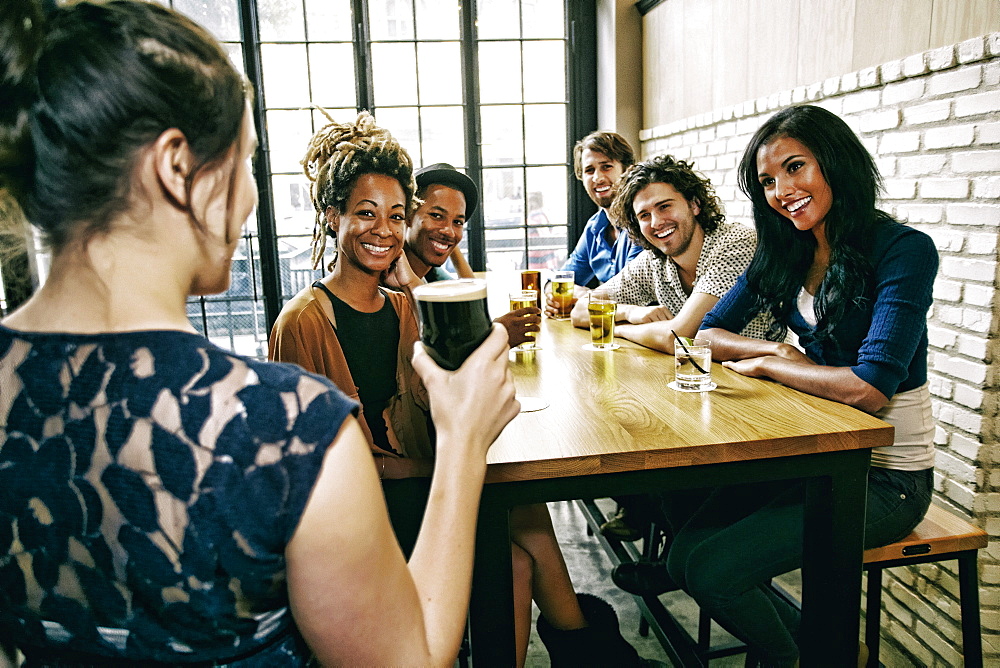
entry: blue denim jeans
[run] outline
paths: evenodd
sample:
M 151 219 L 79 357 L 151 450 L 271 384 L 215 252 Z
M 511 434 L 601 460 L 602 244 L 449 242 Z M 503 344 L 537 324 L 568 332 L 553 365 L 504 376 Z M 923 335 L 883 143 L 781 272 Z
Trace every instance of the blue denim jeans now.
M 767 666 L 793 666 L 797 658 L 798 611 L 773 594 L 767 586 L 772 578 L 802 566 L 805 483 L 774 482 L 720 488 L 713 491 L 707 500 L 677 533 L 668 553 L 667 567 L 671 577 L 727 630 L 754 648 Z M 864 544 L 866 549 L 890 543 L 905 537 L 920 521 L 928 508 L 932 494 L 933 470 L 900 471 L 872 467 L 869 472 Z

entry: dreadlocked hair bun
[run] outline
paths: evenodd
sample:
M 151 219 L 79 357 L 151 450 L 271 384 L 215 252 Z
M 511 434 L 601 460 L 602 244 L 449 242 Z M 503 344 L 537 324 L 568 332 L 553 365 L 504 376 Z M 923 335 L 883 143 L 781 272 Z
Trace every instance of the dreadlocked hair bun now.
M 359 177 L 366 174 L 381 174 L 396 179 L 402 188 L 408 214 L 412 209 L 415 186 L 412 161 L 409 155 L 389 131 L 376 125 L 374 117 L 367 111 L 360 112 L 353 123 L 336 123 L 324 109 L 319 110 L 331 122 L 318 130 L 311 139 L 301 162 L 305 175 L 310 181 L 310 197 L 316 213 L 312 241 L 312 265 L 314 269 L 319 266 L 326 251 L 327 238 L 334 235 L 326 223 L 326 211 L 331 206 L 340 214 L 345 213 L 347 201 Z

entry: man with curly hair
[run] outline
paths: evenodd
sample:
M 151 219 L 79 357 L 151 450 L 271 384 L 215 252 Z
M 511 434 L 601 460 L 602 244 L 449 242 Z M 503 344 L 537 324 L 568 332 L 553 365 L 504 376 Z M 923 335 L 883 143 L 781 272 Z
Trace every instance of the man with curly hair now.
M 726 222 L 721 205 L 709 180 L 694 171 L 692 164 L 663 155 L 633 165 L 621 176 L 611 208 L 611 219 L 626 230 L 633 242 L 645 249 L 601 288 L 618 302 L 616 335 L 654 349 L 673 354 L 675 335 L 693 337 L 705 315 L 734 284 L 751 260 L 756 246 L 756 237 L 753 228 Z M 589 327 L 586 301 L 582 300 L 573 308 L 572 321 L 578 327 Z M 764 332 L 755 320 L 747 336 L 761 336 Z

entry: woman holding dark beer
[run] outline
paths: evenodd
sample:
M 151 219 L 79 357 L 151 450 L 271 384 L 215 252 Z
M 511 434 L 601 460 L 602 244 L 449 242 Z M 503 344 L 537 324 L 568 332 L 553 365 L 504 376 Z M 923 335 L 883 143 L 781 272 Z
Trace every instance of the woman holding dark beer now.
M 402 478 L 422 474 L 432 456 L 424 390 L 410 367 L 410 351 L 419 333 L 406 296 L 382 286 L 414 283 L 402 251 L 404 223 L 413 208 L 412 159 L 387 130 L 378 127 L 368 112 L 362 112 L 354 123 L 329 123 L 314 134 L 302 163 L 312 185 L 311 193 L 316 215 L 313 243 L 313 266 L 321 263 L 329 240 L 334 240 L 336 253 L 327 274 L 286 303 L 271 333 L 269 348 L 271 359 L 293 362 L 334 381 L 347 393 L 360 398 L 367 435 L 383 478 Z M 639 658 L 620 634 L 614 610 L 602 599 L 574 592 L 545 504 L 517 507 L 511 513 L 516 635 L 518 664 L 523 664 L 529 638 L 532 597 L 541 609 L 539 632 L 556 666 L 598 662 L 607 657 L 606 665 L 625 665 Z
M 818 106 L 798 106 L 776 113 L 753 136 L 739 167 L 739 185 L 751 199 L 758 238 L 757 251 L 745 274 L 707 315 L 698 336 L 712 341 L 713 358 L 742 375 L 770 378 L 801 391 L 857 407 L 895 425 L 895 444 L 873 450 L 869 473 L 864 548 L 886 545 L 907 535 L 921 520 L 931 501 L 934 463 L 933 424 L 927 378 L 927 317 L 939 258 L 928 235 L 900 223 L 875 207 L 881 177 L 872 158 L 845 121 Z M 802 566 L 804 484 L 781 483 L 718 489 L 677 535 L 668 556 L 668 572 L 721 624 L 756 648 L 766 666 L 795 666 L 798 659 L 796 611 L 766 587 L 771 578 Z M 749 339 L 737 333 L 762 310 L 773 322 L 768 340 Z M 804 352 L 783 341 L 789 328 L 796 333 Z
M 187 297 L 224 291 L 229 285 L 231 259 L 257 195 L 249 160 L 257 144 L 244 81 L 215 40 L 190 20 L 157 4 L 119 0 L 53 5 L 48 17 L 30 0 L 5 0 L 0 25 L 0 224 L 23 239 L 24 216 L 41 231 L 51 251 L 51 270 L 44 285 L 0 325 L 0 663 L 12 662 L 5 649 L 19 648 L 30 666 L 212 665 L 305 666 L 313 656 L 329 665 L 450 665 L 457 655 L 466 621 L 478 505 L 489 445 L 517 411 L 507 360 L 506 335 L 497 330 L 457 373 L 444 372 L 417 346 L 412 362 L 428 388 L 437 431 L 436 464 L 422 533 L 408 563 L 392 532 L 367 440 L 354 416 L 355 405 L 328 380 L 290 365 L 261 362 L 220 349 L 195 331 L 187 317 Z

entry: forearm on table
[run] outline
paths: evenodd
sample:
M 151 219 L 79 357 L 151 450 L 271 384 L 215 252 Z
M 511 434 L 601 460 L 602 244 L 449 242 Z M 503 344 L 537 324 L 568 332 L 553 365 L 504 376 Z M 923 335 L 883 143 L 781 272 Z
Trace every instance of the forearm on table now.
M 888 402 L 888 398 L 873 386 L 860 378 L 848 367 L 833 367 L 802 363 L 775 356 L 768 356 L 761 359 L 763 374 L 785 385 L 806 393 L 846 404 L 873 414 Z
M 779 355 L 781 351 L 781 346 L 787 346 L 788 344 L 746 337 L 720 328 L 709 328 L 698 331 L 696 336 L 711 341 L 712 347 L 712 356 L 714 361 L 740 360 L 771 355 Z
M 670 321 L 661 321 L 653 323 L 637 324 L 622 323 L 615 326 L 615 335 L 652 349 L 667 353 L 673 354 L 674 346 L 673 342 L 674 338 L 670 330 Z
M 424 612 L 425 624 L 428 629 L 451 629 L 446 638 L 427 637 L 432 655 L 454 657 L 461 642 L 469 603 L 478 508 L 486 469 L 485 462 L 478 466 L 467 461 L 447 462 L 440 459 L 436 463 L 429 496 L 418 539 L 408 563 Z M 467 448 L 449 448 L 453 452 L 467 452 Z M 439 442 L 448 439 L 448 435 L 438 434 Z

